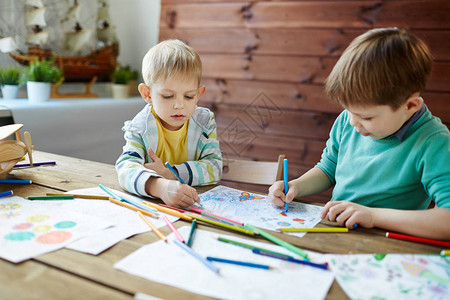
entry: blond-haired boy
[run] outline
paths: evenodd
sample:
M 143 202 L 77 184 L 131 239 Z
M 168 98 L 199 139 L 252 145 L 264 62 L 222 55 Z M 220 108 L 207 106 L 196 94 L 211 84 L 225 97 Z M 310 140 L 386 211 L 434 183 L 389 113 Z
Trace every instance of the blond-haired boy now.
M 201 59 L 195 50 L 179 40 L 166 40 L 151 48 L 144 57 L 142 65 L 142 75 L 145 83 L 141 83 L 138 88 L 141 96 L 149 104 L 131 120 L 126 122 L 124 127 L 126 144 L 123 148 L 123 152 L 116 162 L 116 168 L 121 186 L 126 190 L 137 195 L 161 198 L 167 204 L 175 206 L 187 207 L 200 201 L 196 191 L 192 186 L 198 186 L 216 183 L 220 180 L 222 172 L 222 157 L 217 138 L 215 118 L 211 111 L 197 106 L 198 101 L 205 91 L 205 87 L 200 84 L 202 69 Z M 168 161 L 186 184 L 178 182 L 176 176 L 163 164 Z

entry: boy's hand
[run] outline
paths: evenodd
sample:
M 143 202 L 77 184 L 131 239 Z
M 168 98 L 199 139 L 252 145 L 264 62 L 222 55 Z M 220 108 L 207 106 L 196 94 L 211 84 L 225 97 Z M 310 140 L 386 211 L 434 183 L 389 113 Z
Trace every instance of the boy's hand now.
M 173 173 L 166 167 L 159 157 L 155 154 L 151 148 L 148 149 L 148 154 L 150 158 L 151 158 L 153 162 L 144 164 L 144 167 L 152 170 L 156 172 L 160 175 L 167 179 L 177 180 L 177 179 Z
M 200 199 L 195 188 L 188 186 L 190 185 L 182 184 L 177 180 L 170 180 L 162 178 L 154 178 L 149 178 L 146 188 L 147 193 L 151 195 L 159 198 L 165 202 L 166 204 L 171 206 L 188 207 L 194 204 L 195 202 L 200 203 Z
M 297 192 L 295 186 L 289 186 L 288 192 L 286 196 L 284 193 L 284 182 L 282 181 L 276 181 L 269 189 L 269 191 L 268 196 L 274 206 L 280 207 L 284 207 L 285 202 L 290 203 L 292 202 Z
M 321 213 L 321 217 L 322 219 L 326 217 L 329 221 L 333 222 L 337 222 L 339 225 L 344 226 L 350 229 L 354 229 L 354 224 L 357 224 L 367 228 L 371 228 L 374 227 L 374 221 L 375 217 L 374 214 L 373 209 L 362 205 L 347 201 L 329 201 L 324 207 Z

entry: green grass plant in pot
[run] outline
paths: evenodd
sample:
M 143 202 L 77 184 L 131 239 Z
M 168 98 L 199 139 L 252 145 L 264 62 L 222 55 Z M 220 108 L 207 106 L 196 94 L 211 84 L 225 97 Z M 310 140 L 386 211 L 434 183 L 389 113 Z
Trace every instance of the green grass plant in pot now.
M 7 68 L 0 68 L 0 82 L 2 95 L 5 100 L 12 99 L 16 99 L 20 85 L 20 80 L 21 68 L 17 67 L 9 67 Z
M 117 99 L 121 99 L 128 98 L 129 96 L 130 87 L 129 86 L 129 82 L 132 78 L 133 77 L 133 73 L 129 67 L 117 67 L 114 71 L 112 75 L 112 90 L 113 98 Z
M 36 59 L 36 60 L 26 67 L 20 78 L 21 83 L 26 83 L 27 89 L 28 98 L 30 102 L 41 102 L 48 101 L 50 97 L 51 87 L 51 83 L 57 83 L 62 77 L 62 72 L 55 64 L 53 60 L 41 60 Z

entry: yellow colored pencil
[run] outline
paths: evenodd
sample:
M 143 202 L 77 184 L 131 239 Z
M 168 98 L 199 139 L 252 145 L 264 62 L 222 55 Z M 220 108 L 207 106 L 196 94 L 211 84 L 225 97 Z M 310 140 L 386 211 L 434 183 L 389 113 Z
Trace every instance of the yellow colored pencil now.
M 135 211 L 139 211 L 143 214 L 147 215 L 154 218 L 159 218 L 158 215 L 155 214 L 144 210 L 129 204 L 128 203 L 117 200 L 111 197 L 109 197 L 109 201 L 113 203 L 117 204 Z
M 145 205 L 153 208 L 157 210 L 171 215 L 176 216 L 180 218 L 188 221 L 192 221 L 192 218 L 189 216 L 185 214 L 181 213 L 177 211 L 160 205 L 155 204 L 150 202 L 144 201 L 145 202 L 141 202 Z
M 320 232 L 324 233 L 343 232 L 348 232 L 348 228 L 279 228 L 278 231 L 285 232 Z
M 140 211 L 137 211 L 137 213 L 144 221 L 158 236 L 159 237 L 165 242 L 167 243 L 167 239 L 158 228 L 151 223 Z
M 46 195 L 51 196 L 58 196 L 71 195 L 75 198 L 91 199 L 108 200 L 109 198 L 109 196 L 90 195 L 75 194 L 57 193 L 46 193 Z
M 450 256 L 450 249 L 445 249 L 441 251 L 440 254 L 440 255 L 445 256 Z

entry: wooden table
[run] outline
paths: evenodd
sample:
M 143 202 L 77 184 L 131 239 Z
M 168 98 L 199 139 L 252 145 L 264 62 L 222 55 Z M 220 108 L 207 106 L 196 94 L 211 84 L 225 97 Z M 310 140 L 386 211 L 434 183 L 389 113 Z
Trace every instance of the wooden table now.
M 112 268 L 115 263 L 144 245 L 159 240 L 153 233 L 147 232 L 124 240 L 97 256 L 66 249 L 55 251 L 18 264 L 14 264 L 0 259 L 0 299 L 77 299 L 81 297 L 85 299 L 132 299 L 135 293 L 139 292 L 165 299 L 206 299 L 207 297 L 131 275 Z M 56 161 L 56 165 L 13 170 L 10 175 L 17 179 L 31 179 L 34 184 L 9 186 L 1 183 L 0 191 L 12 189 L 16 195 L 25 197 L 32 194 L 43 194 L 50 192 L 66 191 L 83 188 L 97 187 L 100 183 L 112 188 L 120 190 L 114 167 L 115 166 L 36 151 L 32 154 L 35 162 L 48 161 Z M 358 253 L 408 253 L 439 254 L 441 248 L 433 246 L 385 238 L 385 230 L 359 228 L 346 234 L 325 233 L 319 234 L 307 234 L 303 239 L 274 232 L 273 234 L 301 248 L 323 253 L 353 254 Z M 335 280 L 326 299 L 348 299 Z M 216 231 L 224 231 L 201 224 L 200 229 Z M 174 223 L 176 227 L 187 225 L 186 221 L 180 220 Z M 166 225 L 161 231 L 165 234 L 171 234 L 170 230 Z M 322 221 L 317 227 L 326 227 L 328 222 Z M 227 234 L 236 235 L 233 231 L 226 231 Z M 267 242 L 264 238 L 259 239 L 263 242 Z

